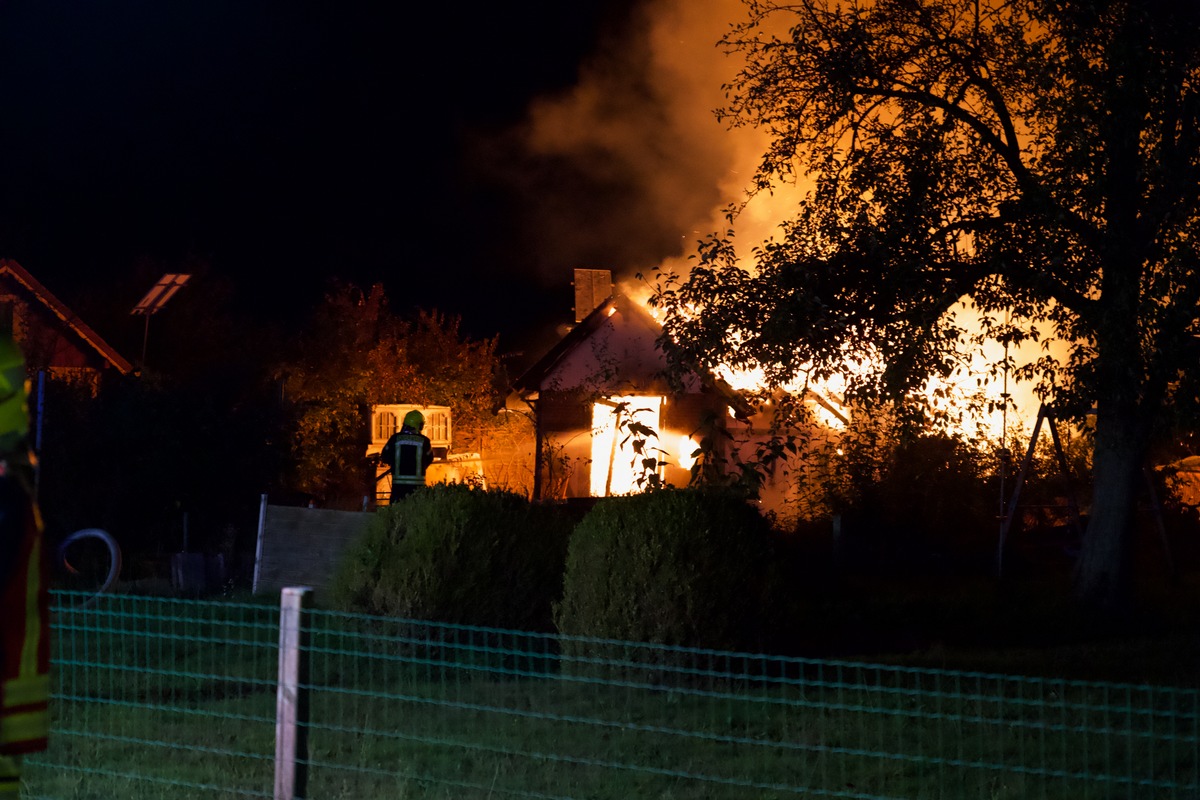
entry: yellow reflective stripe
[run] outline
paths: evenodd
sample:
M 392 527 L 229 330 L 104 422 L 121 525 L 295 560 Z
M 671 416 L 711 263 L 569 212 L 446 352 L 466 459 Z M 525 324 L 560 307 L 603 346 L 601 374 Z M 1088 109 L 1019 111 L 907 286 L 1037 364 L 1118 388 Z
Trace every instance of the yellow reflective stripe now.
M 20 787 L 20 756 L 0 756 L 0 798 L 14 798 L 19 795 Z
M 48 702 L 50 690 L 50 684 L 49 675 L 36 675 L 34 676 L 14 679 L 4 682 L 0 695 L 3 700 L 3 709 L 10 709 L 39 703 L 44 704 Z
M 39 709 L 0 717 L 0 743 L 9 744 L 42 739 L 48 735 L 50 721 L 48 709 Z
M 40 615 L 39 599 L 41 588 L 41 549 L 40 520 L 35 516 L 34 522 L 38 527 L 38 532 L 35 536 L 27 569 L 26 594 L 25 634 L 17 676 L 24 677 L 36 675 L 38 671 L 38 651 L 42 630 Z M 37 514 L 35 505 L 33 514 Z

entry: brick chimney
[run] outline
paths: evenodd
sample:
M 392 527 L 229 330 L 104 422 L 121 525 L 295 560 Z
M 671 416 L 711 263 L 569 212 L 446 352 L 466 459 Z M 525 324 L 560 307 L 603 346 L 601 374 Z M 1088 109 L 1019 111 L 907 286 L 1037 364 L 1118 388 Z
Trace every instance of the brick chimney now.
M 585 269 L 575 269 L 573 282 L 575 298 L 575 323 L 580 322 L 610 297 L 613 292 L 611 270 Z

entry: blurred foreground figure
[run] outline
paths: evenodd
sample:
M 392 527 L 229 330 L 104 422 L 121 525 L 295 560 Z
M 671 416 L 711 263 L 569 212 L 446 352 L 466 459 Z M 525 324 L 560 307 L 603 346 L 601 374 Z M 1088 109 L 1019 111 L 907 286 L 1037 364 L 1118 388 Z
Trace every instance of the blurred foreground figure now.
M 34 494 L 33 457 L 28 444 L 28 417 L 26 376 L 23 356 L 9 335 L 0 334 L 0 800 L 16 799 L 20 790 L 20 758 L 25 754 L 46 749 L 49 726 L 49 618 L 47 558 L 43 546 L 41 521 Z

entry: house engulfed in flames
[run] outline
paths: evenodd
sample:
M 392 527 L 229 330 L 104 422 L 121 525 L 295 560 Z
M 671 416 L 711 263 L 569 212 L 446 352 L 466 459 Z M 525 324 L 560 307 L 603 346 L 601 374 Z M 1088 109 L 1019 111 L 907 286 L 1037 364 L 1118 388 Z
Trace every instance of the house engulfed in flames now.
M 663 329 L 641 303 L 613 289 L 609 272 L 597 270 L 575 270 L 576 325 L 515 382 L 515 394 L 531 408 L 536 422 L 536 468 L 533 493 L 535 499 L 568 499 L 617 495 L 640 491 L 654 481 L 673 486 L 687 485 L 702 437 L 714 442 L 717 463 L 728 462 L 736 449 L 746 455 L 768 436 L 769 420 L 754 414 L 735 390 L 714 376 L 695 374 L 684 377 L 681 390 L 672 388 L 665 377 L 666 359 L 656 343 Z M 764 509 L 783 513 L 793 490 L 783 470 L 768 479 L 759 499 Z

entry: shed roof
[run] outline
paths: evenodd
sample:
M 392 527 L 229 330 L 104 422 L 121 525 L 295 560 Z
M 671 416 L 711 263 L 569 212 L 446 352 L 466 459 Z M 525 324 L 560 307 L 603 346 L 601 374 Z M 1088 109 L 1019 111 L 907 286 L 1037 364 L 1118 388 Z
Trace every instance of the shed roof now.
M 122 374 L 127 374 L 133 371 L 133 366 L 69 308 L 16 261 L 9 259 L 0 259 L 0 278 L 7 276 L 23 287 L 29 296 L 35 300 L 61 321 L 85 343 Z

